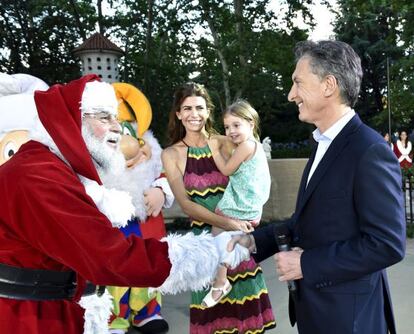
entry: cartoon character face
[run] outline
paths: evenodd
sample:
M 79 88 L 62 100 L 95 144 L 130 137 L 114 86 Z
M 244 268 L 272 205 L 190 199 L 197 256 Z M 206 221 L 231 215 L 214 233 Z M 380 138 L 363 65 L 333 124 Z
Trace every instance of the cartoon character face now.
M 121 123 L 122 131 L 121 146 L 121 150 L 125 157 L 127 168 L 132 168 L 143 162 L 151 159 L 152 155 L 152 147 L 142 138 L 150 125 L 152 117 L 152 110 L 148 100 L 142 92 L 137 88 L 130 84 L 124 83 L 112 83 L 119 103 L 118 110 L 118 119 Z
M 18 150 L 21 146 L 29 140 L 29 136 L 28 131 L 24 130 L 15 130 L 17 131 L 12 131 L 5 134 L 0 141 L 0 165 L 1 165 L 10 159 Z
M 132 168 L 141 163 L 150 159 L 152 155 L 151 148 L 148 143 L 147 144 L 143 138 L 138 138 L 132 122 L 125 121 L 121 123 L 122 131 L 121 144 L 120 142 L 121 151 L 125 157 L 126 161 L 127 168 Z

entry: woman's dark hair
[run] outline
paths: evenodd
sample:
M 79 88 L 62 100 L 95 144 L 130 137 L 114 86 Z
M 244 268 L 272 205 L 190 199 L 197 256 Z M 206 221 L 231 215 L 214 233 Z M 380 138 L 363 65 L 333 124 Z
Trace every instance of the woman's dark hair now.
M 172 108 L 169 115 L 168 132 L 169 145 L 172 145 L 183 139 L 185 137 L 186 131 L 180 120 L 178 119 L 176 114 L 180 109 L 183 102 L 187 97 L 196 96 L 202 97 L 206 101 L 206 105 L 209 112 L 209 116 L 206 122 L 205 129 L 209 135 L 213 134 L 217 134 L 216 130 L 213 127 L 214 121 L 213 116 L 214 106 L 210 97 L 206 89 L 203 85 L 192 82 L 188 82 L 181 86 L 177 89 L 174 94 L 174 98 Z

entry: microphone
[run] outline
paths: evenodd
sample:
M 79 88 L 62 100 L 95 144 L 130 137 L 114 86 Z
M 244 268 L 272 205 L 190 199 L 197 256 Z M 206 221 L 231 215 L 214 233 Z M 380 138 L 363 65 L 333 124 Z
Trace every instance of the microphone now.
M 290 251 L 291 249 L 289 243 L 289 231 L 286 225 L 284 224 L 280 224 L 280 223 L 275 226 L 274 231 L 274 235 L 279 251 L 282 252 Z M 288 280 L 287 283 L 289 293 L 295 296 L 297 292 L 297 286 L 295 281 L 293 280 Z

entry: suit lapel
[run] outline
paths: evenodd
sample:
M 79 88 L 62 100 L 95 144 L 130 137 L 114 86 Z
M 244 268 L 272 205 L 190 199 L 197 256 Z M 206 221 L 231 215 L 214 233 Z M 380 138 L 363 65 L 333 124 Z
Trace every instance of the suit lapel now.
M 296 214 L 299 214 L 315 189 L 320 182 L 326 172 L 336 158 L 342 151 L 349 142 L 349 137 L 362 123 L 357 113 L 346 125 L 341 131 L 335 138 L 329 147 L 327 151 L 318 165 L 311 178 L 307 186 L 304 190 L 300 199 L 297 206 Z M 302 178 L 302 183 L 304 182 L 306 186 L 307 175 L 309 174 L 309 169 L 307 172 L 306 179 Z
M 298 197 L 296 203 L 296 210 L 297 212 L 305 191 L 308 177 L 311 167 L 315 158 L 316 153 L 318 144 L 316 142 L 315 144 L 311 154 L 310 158 L 309 158 L 302 175 L 301 181 L 298 193 Z

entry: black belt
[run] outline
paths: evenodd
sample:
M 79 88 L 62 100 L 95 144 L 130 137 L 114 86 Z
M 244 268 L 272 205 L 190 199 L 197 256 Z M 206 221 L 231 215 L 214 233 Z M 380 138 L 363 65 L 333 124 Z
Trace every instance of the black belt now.
M 73 298 L 77 287 L 76 278 L 76 273 L 72 271 L 62 272 L 50 270 L 42 270 L 36 269 L 20 268 L 3 264 L 0 264 L 0 297 L 21 300 L 32 300 L 36 301 L 45 300 L 54 300 L 69 299 Z M 105 286 L 96 286 L 88 281 L 82 295 L 90 295 L 98 292 L 98 296 L 104 292 Z

